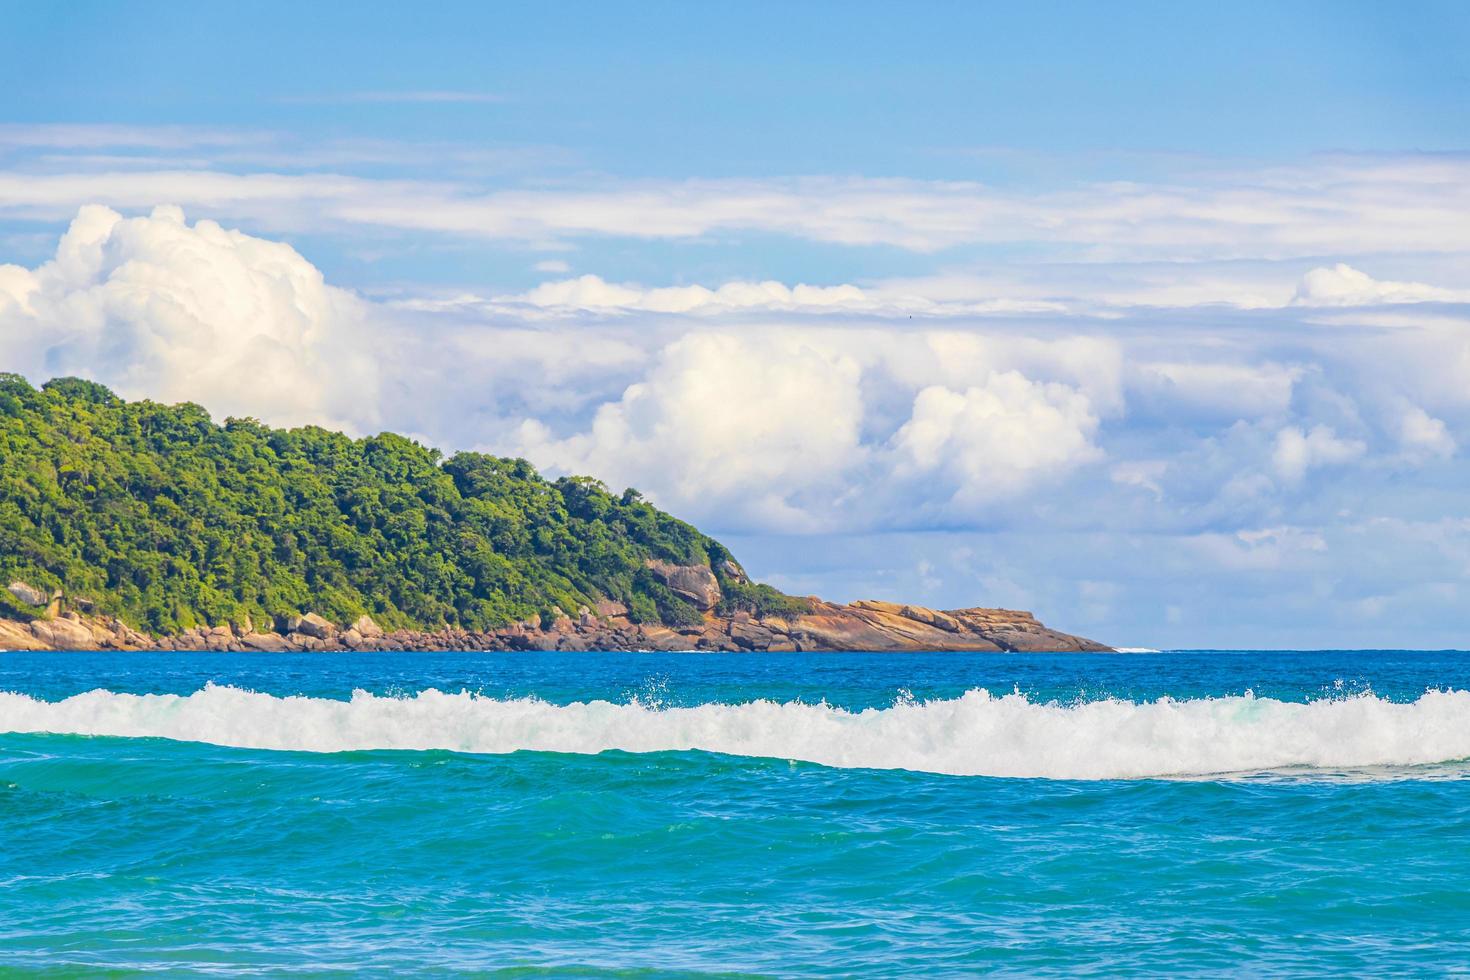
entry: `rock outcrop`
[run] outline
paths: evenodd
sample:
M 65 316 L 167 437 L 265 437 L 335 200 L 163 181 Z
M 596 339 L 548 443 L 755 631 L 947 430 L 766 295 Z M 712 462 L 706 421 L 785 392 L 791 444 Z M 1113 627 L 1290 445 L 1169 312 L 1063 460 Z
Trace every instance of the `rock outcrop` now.
M 685 650 L 779 652 L 814 651 L 1073 652 L 1110 650 L 1100 643 L 1047 628 L 1027 612 L 986 608 L 946 610 L 876 601 L 859 601 L 845 606 L 811 598 L 804 612 L 759 618 L 743 612 L 723 617 L 707 611 L 701 623 L 673 628 L 662 625 L 633 623 L 623 603 L 600 601 L 595 610 L 583 606 L 575 618 L 559 612 L 545 627 L 533 620 L 488 631 L 472 631 L 447 627 L 431 631 L 384 630 L 367 615 L 341 627 L 313 613 L 283 618 L 275 632 L 253 632 L 234 626 L 200 627 L 160 638 L 137 632 L 111 617 L 65 613 L 60 619 L 19 622 L 0 619 L 0 650 L 53 649 L 89 649 L 268 652 L 372 650 L 410 651 L 425 650 Z M 670 589 L 677 580 L 711 609 L 719 600 L 695 589 L 703 580 L 670 575 Z
M 688 601 L 701 611 L 711 610 L 721 601 L 722 593 L 717 577 L 707 565 L 676 565 L 665 561 L 649 560 L 646 564 L 650 571 L 665 585 L 678 596 Z
M 46 606 L 51 598 L 50 594 L 21 581 L 12 581 L 6 590 L 20 603 L 30 606 Z

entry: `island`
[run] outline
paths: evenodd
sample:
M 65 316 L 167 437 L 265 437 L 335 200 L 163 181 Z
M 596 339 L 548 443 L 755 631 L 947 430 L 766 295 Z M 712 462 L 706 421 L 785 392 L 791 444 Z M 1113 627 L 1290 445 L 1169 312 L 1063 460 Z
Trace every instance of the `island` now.
M 1107 651 L 1101 643 L 1049 629 L 1027 612 L 987 608 L 937 610 L 914 604 L 868 601 L 839 604 L 790 595 L 751 580 L 733 554 L 716 540 L 651 505 L 633 488 L 616 493 L 588 476 L 546 480 L 526 461 L 466 451 L 450 456 L 391 432 L 359 439 L 315 426 L 278 430 L 246 417 L 216 423 L 200 405 L 125 401 L 102 385 L 78 378 L 59 378 L 37 388 L 16 374 L 0 376 L 0 648 L 238 651 L 340 650 Z

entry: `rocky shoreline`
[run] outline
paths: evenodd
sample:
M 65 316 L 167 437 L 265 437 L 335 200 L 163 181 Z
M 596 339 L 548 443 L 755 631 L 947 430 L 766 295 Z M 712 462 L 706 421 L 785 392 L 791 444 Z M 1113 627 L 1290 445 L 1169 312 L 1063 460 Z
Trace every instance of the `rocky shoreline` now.
M 841 605 L 810 599 L 805 613 L 760 617 L 741 612 L 725 617 L 706 610 L 702 624 L 676 628 L 631 622 L 626 606 L 613 602 L 599 603 L 596 610 L 583 608 L 575 618 L 563 614 L 550 623 L 519 623 L 486 632 L 447 628 L 431 631 L 383 630 L 367 615 L 350 624 L 335 624 L 313 614 L 291 617 L 262 632 L 248 622 L 199 628 L 168 636 L 154 636 L 134 630 L 112 617 L 52 608 L 28 621 L 0 619 L 0 650 L 130 650 L 274 652 L 309 651 L 561 650 L 570 651 L 725 651 L 730 652 L 875 651 L 1070 652 L 1111 650 L 1102 643 L 1048 629 L 1027 612 L 984 608 L 945 610 L 867 600 Z

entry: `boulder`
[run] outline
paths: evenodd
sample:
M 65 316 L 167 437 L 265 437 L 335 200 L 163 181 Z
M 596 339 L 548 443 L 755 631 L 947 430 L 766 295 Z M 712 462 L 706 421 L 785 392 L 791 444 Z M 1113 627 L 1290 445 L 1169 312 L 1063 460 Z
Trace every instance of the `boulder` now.
M 612 600 L 599 600 L 596 605 L 596 613 L 600 618 L 607 619 L 626 617 L 630 611 L 624 603 Z
M 314 613 L 307 613 L 301 617 L 295 631 L 318 640 L 324 640 L 336 633 L 336 629 L 329 621 Z
M 91 630 L 82 624 L 63 619 L 49 621 L 37 621 L 30 624 L 30 628 L 34 636 L 53 649 L 62 650 L 98 650 L 99 644 Z
M 363 614 L 352 625 L 350 629 L 354 630 L 364 638 L 377 638 L 385 635 L 382 629 L 369 615 Z
M 722 597 L 718 580 L 711 569 L 704 565 L 676 565 L 663 561 L 649 560 L 646 564 L 650 571 L 675 594 L 689 602 L 702 611 L 708 611 L 718 604 Z
M 721 564 L 721 571 L 723 571 L 726 577 L 740 584 L 748 584 L 749 578 L 740 565 L 731 559 L 725 559 Z
M 736 622 L 731 624 L 730 637 L 740 646 L 746 649 L 763 650 L 769 647 L 774 637 L 770 630 L 757 624 L 746 622 Z
M 46 643 L 34 634 L 29 625 L 7 620 L 0 620 L 0 651 L 31 650 L 37 650 L 46 649 Z
M 8 590 L 15 599 L 25 605 L 34 606 L 45 606 L 51 599 L 51 595 L 22 581 L 13 581 L 8 585 Z

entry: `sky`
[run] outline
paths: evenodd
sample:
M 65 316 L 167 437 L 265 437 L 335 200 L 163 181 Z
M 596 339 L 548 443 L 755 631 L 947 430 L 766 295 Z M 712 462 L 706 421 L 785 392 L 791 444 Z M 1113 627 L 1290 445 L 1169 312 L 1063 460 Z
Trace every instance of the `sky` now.
M 40 4 L 0 3 L 0 371 L 93 377 L 131 398 L 200 402 L 216 416 L 407 434 L 437 448 L 526 456 L 547 474 L 584 473 L 628 487 L 727 542 L 755 576 L 796 594 L 1032 609 L 1049 624 L 1124 647 L 1470 647 L 1470 60 L 1470 7 L 1462 3 L 842 3 Z

